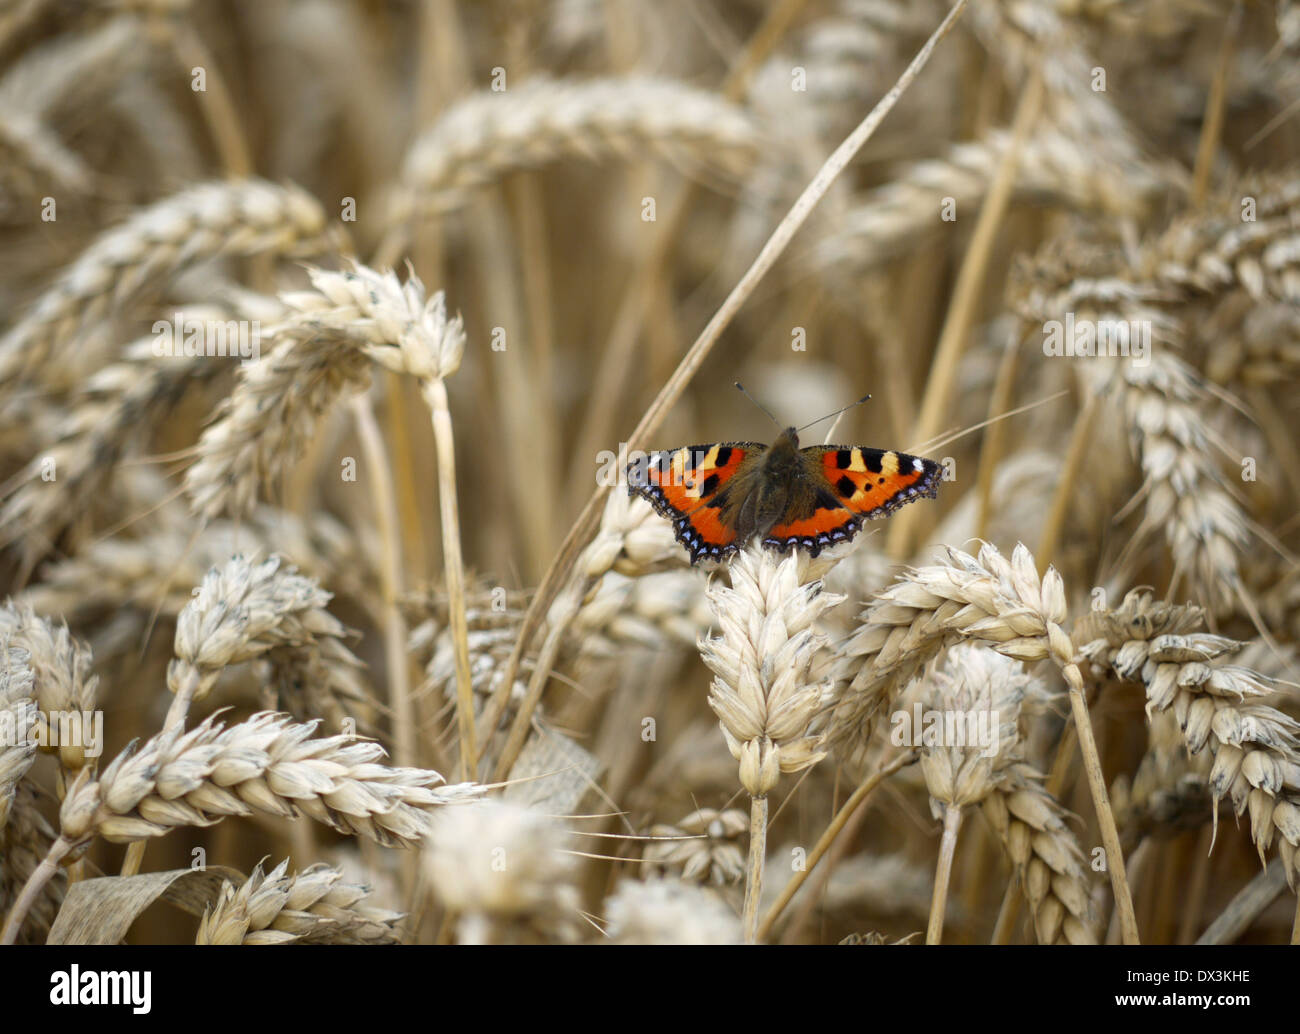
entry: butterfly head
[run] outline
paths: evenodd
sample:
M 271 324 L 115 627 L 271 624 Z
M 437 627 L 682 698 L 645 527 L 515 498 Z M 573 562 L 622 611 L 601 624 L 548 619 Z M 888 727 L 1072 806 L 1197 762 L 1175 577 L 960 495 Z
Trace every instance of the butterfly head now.
M 795 427 L 787 427 L 766 451 L 762 468 L 766 474 L 772 477 L 793 476 L 800 468 L 803 461 L 800 455 L 798 434 Z

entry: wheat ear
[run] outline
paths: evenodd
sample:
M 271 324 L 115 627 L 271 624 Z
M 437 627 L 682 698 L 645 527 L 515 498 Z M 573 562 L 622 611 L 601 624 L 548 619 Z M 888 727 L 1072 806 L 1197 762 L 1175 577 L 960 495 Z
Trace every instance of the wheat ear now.
M 266 253 L 296 256 L 337 250 L 338 234 L 327 227 L 325 216 L 318 203 L 302 190 L 250 179 L 197 185 L 143 209 L 96 239 L 0 340 L 0 383 L 14 383 L 18 377 L 39 370 L 52 385 L 78 364 L 64 362 L 69 345 L 135 302 L 156 291 L 165 280 L 203 261 L 220 256 Z
M 1010 856 L 1016 876 L 1033 913 L 1039 943 L 1095 943 L 1096 937 L 1082 850 L 1066 824 L 1068 814 L 1042 785 L 1042 776 L 1024 760 L 1018 728 L 1021 705 L 1035 682 L 1018 663 L 989 649 L 961 643 L 950 650 L 943 667 L 931 673 L 924 684 L 928 708 L 946 714 L 987 716 L 993 743 L 950 743 L 923 748 L 921 767 L 937 818 L 974 806 L 980 806 Z M 931 911 L 932 928 L 942 923 L 942 912 Z M 940 886 L 936 879 L 936 905 Z
M 1208 749 L 1213 759 L 1207 785 L 1216 804 L 1214 816 L 1217 831 L 1217 803 L 1226 793 L 1237 816 L 1249 811 L 1252 837 L 1262 862 L 1278 833 L 1278 847 L 1290 885 L 1296 887 L 1300 865 L 1300 723 L 1276 709 L 1252 700 L 1272 691 L 1274 681 L 1249 668 L 1225 662 L 1244 644 L 1200 631 L 1205 617 L 1199 608 L 1161 602 L 1145 591 L 1132 591 L 1114 611 L 1087 615 L 1075 630 L 1083 656 L 1110 669 L 1122 679 L 1141 683 L 1146 689 L 1148 715 L 1172 710 L 1191 755 Z
M 365 837 L 385 846 L 411 846 L 426 836 L 431 813 L 444 805 L 474 799 L 485 788 L 466 783 L 438 787 L 444 778 L 430 769 L 391 768 L 378 762 L 385 752 L 378 744 L 344 736 L 311 739 L 319 722 L 297 723 L 282 715 L 264 712 L 226 728 L 211 717 L 187 733 L 174 728 L 118 755 L 96 779 L 85 768 L 63 802 L 60 835 L 11 910 L 0 943 L 12 943 L 31 904 L 63 859 L 82 853 L 96 837 L 126 844 L 164 835 L 178 827 L 212 825 L 231 815 L 248 815 L 258 811 L 287 818 L 305 815 L 344 833 Z
M 10 645 L 7 636 L 0 644 L 0 724 L 0 833 L 5 828 L 18 786 L 35 760 L 37 741 L 33 735 L 37 722 L 37 706 L 34 697 L 34 673 L 30 664 L 30 655 L 27 651 Z
M 287 872 L 287 859 L 266 874 L 260 863 L 242 885 L 224 881 L 217 901 L 203 914 L 195 944 L 224 945 L 249 945 L 299 943 L 362 944 L 394 943 L 399 939 L 395 927 L 401 914 L 363 904 L 370 888 L 346 884 L 341 870 L 319 863 L 293 875 Z
M 767 797 L 782 774 L 803 771 L 824 757 L 819 737 L 810 734 L 810 725 L 830 694 L 831 680 L 820 680 L 814 669 L 818 654 L 829 641 L 815 626 L 824 611 L 845 598 L 824 592 L 819 581 L 802 586 L 799 581 L 801 561 L 806 568 L 807 558 L 796 552 L 782 560 L 757 543 L 736 556 L 729 565 L 732 587 L 713 587 L 706 593 L 720 635 L 700 640 L 701 657 L 715 675 L 707 702 L 717 715 L 729 749 L 740 765 L 739 780 L 751 799 L 750 854 L 746 875 L 745 932 L 748 943 L 756 941 L 766 839 Z
M 554 818 L 515 804 L 486 801 L 444 812 L 433 820 L 424 851 L 424 870 L 432 897 L 446 909 L 448 924 L 454 919 L 458 943 L 531 943 L 576 940 L 578 903 L 574 859 L 565 849 L 566 832 Z
M 36 614 L 30 607 L 9 602 L 0 608 L 0 643 L 7 642 L 28 652 L 27 661 L 34 674 L 34 696 L 37 708 L 34 735 L 58 756 L 60 768 L 59 793 L 63 793 L 68 782 L 84 767 L 94 765 L 94 744 L 87 741 L 85 724 L 95 710 L 98 678 L 93 671 L 93 660 L 89 646 L 70 634 L 66 625 L 58 625 Z M 68 737 L 59 734 L 69 729 L 65 722 L 75 715 L 80 723 L 83 735 Z
M 1019 543 L 1008 560 L 986 543 L 975 557 L 948 547 L 942 564 L 910 570 L 873 599 L 862 616 L 860 628 L 839 645 L 839 664 L 849 667 L 848 685 L 841 689 L 828 731 L 830 745 L 855 753 L 867 742 L 877 710 L 919 672 L 921 667 L 947 646 L 964 639 L 985 643 L 1003 655 L 1024 661 L 1052 659 L 1067 682 L 1074 719 L 1126 943 L 1137 943 L 1137 928 L 1118 835 L 1083 694 L 1084 685 L 1073 642 L 1062 626 L 1067 614 L 1063 582 L 1052 567 L 1040 579 L 1032 553 Z
M 402 192 L 391 213 L 395 224 L 412 216 L 445 212 L 462 204 L 469 191 L 517 169 L 533 167 L 565 157 L 597 158 L 607 154 L 636 156 L 650 149 L 684 167 L 702 167 L 734 173 L 744 168 L 757 149 L 758 135 L 747 112 L 715 95 L 671 80 L 645 78 L 574 81 L 534 79 L 502 92 L 483 91 L 455 104 L 413 142 L 402 167 Z

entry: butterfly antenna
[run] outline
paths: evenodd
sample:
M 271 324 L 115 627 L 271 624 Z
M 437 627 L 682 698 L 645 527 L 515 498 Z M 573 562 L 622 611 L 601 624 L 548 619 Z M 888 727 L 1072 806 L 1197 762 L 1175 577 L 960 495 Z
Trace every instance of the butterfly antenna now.
M 738 380 L 733 385 L 762 411 L 779 427 L 783 426 L 764 406 L 751 396 Z
M 871 399 L 872 395 L 868 394 L 853 403 L 801 427 L 795 430 L 801 431 L 818 423 L 830 418 L 835 417 Z

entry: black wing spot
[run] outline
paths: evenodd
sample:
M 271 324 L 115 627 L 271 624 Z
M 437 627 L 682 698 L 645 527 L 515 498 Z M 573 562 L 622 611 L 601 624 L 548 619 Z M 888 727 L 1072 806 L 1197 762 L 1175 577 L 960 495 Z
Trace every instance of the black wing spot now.
M 715 464 L 720 467 L 726 466 L 730 459 L 733 449 L 728 446 L 720 446 L 715 457 Z
M 836 465 L 838 469 L 847 469 L 851 467 L 852 463 L 852 450 L 848 449 L 841 449 L 837 451 L 836 460 Z
M 842 504 L 834 495 L 823 488 L 819 487 L 814 509 L 816 510 L 831 509 L 837 509 L 841 508 Z
M 872 473 L 878 474 L 882 472 L 882 453 L 872 453 L 864 450 L 864 463 L 867 470 Z
M 844 498 L 851 498 L 857 490 L 857 486 L 850 477 L 844 476 L 839 479 L 836 485 L 837 490 Z
M 716 491 L 720 482 L 718 474 L 711 474 L 705 479 L 701 488 L 701 496 L 712 496 Z

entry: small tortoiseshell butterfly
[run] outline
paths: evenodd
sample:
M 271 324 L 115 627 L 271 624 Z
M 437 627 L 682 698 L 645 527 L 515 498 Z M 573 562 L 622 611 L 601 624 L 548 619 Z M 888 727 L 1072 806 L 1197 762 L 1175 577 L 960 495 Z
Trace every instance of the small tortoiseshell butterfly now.
M 676 537 L 690 553 L 692 565 L 703 559 L 725 560 L 756 537 L 766 546 L 784 552 L 799 547 L 815 557 L 825 547 L 851 540 L 865 521 L 887 515 L 920 497 L 936 497 L 942 469 L 935 461 L 894 451 L 839 445 L 800 448 L 796 428 L 789 426 L 769 446 L 756 442 L 730 442 L 692 446 L 650 454 L 646 460 L 628 467 L 629 495 L 645 497 L 660 515 L 671 520 Z

